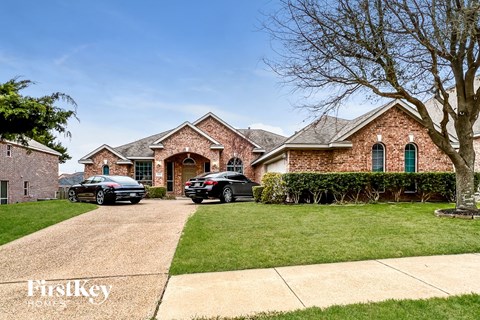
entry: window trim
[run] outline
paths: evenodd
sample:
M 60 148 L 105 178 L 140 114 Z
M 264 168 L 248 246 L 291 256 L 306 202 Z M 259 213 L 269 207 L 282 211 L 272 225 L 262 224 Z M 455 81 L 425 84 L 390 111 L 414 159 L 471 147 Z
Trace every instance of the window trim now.
M 383 143 L 379 142 L 378 142 L 374 144 L 371 149 L 371 157 L 372 161 L 371 170 L 373 172 L 386 172 L 386 147 Z M 381 146 L 382 148 L 382 155 L 383 161 L 382 166 L 382 170 L 375 170 L 374 167 L 374 152 L 379 150 L 374 150 L 375 146 Z
M 110 169 L 109 165 L 103 165 L 102 170 L 102 175 L 110 175 Z M 109 170 L 107 171 L 109 172 L 105 173 L 105 169 Z
M 238 157 L 233 157 L 229 159 L 226 165 L 226 170 L 229 171 L 236 172 L 242 174 L 244 174 L 244 167 L 243 160 Z M 233 167 L 233 169 L 229 169 L 229 167 Z M 240 171 L 238 169 L 239 167 Z
M 404 172 L 411 172 L 413 173 L 418 171 L 418 148 L 416 144 L 411 142 L 407 144 L 406 144 L 404 148 Z M 407 159 L 406 154 L 408 145 L 409 146 L 413 146 L 414 150 L 414 171 L 407 171 Z M 411 151 L 410 149 L 409 151 Z
M 136 160 L 134 163 L 134 180 L 136 180 L 140 182 L 145 184 L 145 183 L 149 184 L 147 183 L 153 184 L 153 161 L 147 160 Z M 141 164 L 139 163 L 149 163 L 150 165 L 150 179 L 146 179 L 142 180 L 143 179 L 137 179 L 137 164 Z

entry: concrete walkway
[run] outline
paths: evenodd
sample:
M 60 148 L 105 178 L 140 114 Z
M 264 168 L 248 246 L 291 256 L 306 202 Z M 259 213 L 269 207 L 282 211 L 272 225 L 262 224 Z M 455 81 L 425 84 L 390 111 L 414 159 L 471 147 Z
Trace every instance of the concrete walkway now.
M 4 245 L 0 246 L 0 319 L 149 319 L 154 316 L 168 276 L 168 270 L 186 220 L 197 208 L 191 201 L 159 201 L 146 199 L 137 204 L 121 203 L 110 206 L 105 206 L 44 229 Z M 46 280 L 46 285 L 65 286 L 79 280 L 84 289 L 70 290 L 71 296 L 55 289 L 51 297 L 47 291 L 42 295 L 40 283 L 35 282 L 35 291 L 29 297 L 28 280 Z M 104 294 L 93 286 L 104 286 L 110 288 L 108 298 L 103 301 Z
M 480 254 L 462 254 L 457 255 L 405 258 L 287 267 L 226 272 L 197 274 L 174 276 L 170 278 L 157 315 L 157 319 L 165 320 L 174 319 L 190 319 L 194 317 L 231 317 L 271 311 L 288 311 L 316 306 L 320 307 L 392 299 L 421 299 L 471 293 L 480 293 Z

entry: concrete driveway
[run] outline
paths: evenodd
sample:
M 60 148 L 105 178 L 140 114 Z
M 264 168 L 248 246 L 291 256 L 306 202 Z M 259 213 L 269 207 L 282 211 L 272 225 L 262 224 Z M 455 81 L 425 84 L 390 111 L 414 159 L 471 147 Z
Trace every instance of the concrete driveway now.
M 168 272 L 178 241 L 187 218 L 195 211 L 196 207 L 188 200 L 165 201 L 153 200 L 143 200 L 139 205 L 124 204 L 106 206 L 39 231 L 35 233 L 7 244 L 0 246 L 0 319 L 149 319 L 154 315 L 168 276 Z

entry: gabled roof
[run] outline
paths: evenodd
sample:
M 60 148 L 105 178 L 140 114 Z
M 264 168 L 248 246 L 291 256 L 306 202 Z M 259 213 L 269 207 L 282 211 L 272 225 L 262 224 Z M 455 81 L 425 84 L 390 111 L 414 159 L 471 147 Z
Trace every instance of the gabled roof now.
M 173 135 L 183 129 L 187 127 L 189 127 L 200 135 L 204 137 L 212 143 L 212 148 L 215 149 L 223 149 L 223 145 L 209 135 L 190 123 L 191 122 L 185 122 L 179 126 L 157 140 L 153 142 L 153 144 L 149 147 L 153 147 L 157 146 L 161 148 L 162 148 L 161 142 L 165 140 L 169 137 Z
M 117 156 L 121 159 L 118 163 L 125 163 L 123 164 L 131 163 L 131 161 L 113 148 L 106 144 L 103 144 L 103 145 L 99 147 L 85 156 L 81 158 L 78 162 L 82 164 L 90 164 L 94 162 L 89 158 L 104 149 L 107 150 Z
M 260 146 L 262 146 L 265 152 L 268 152 L 272 150 L 276 147 L 284 143 L 287 139 L 287 137 L 277 134 L 261 129 L 253 129 L 250 128 L 246 129 L 236 129 L 246 137 L 250 139 Z
M 128 158 L 149 157 L 154 157 L 154 152 L 149 146 L 153 144 L 156 141 L 162 138 L 171 132 L 171 130 L 168 130 L 136 141 L 123 145 L 113 148 L 118 152 Z
M 296 133 L 288 139 L 281 145 L 267 153 L 253 162 L 252 165 L 267 161 L 272 158 L 277 156 L 288 149 L 326 149 L 352 147 L 351 141 L 346 140 L 358 131 L 394 107 L 400 108 L 410 116 L 420 123 L 422 123 L 421 117 L 417 110 L 400 100 L 393 100 L 386 104 L 370 111 L 352 120 L 347 120 L 325 115 Z M 452 143 L 456 144 L 456 138 L 451 136 Z M 441 128 L 436 124 L 437 130 Z
M 61 153 L 57 152 L 57 151 L 50 148 L 45 145 L 38 142 L 32 139 L 27 139 L 27 146 L 22 145 L 20 142 L 7 140 L 0 140 L 0 142 L 4 142 L 8 144 L 12 144 L 15 145 L 29 149 L 46 153 L 58 156 L 61 156 Z
M 254 147 L 259 149 L 263 149 L 262 147 L 252 140 L 246 136 L 240 131 L 236 129 L 211 112 L 209 112 L 202 117 L 197 120 L 192 124 L 195 126 L 199 124 L 199 123 L 208 118 L 211 117 L 238 135 L 250 142 Z

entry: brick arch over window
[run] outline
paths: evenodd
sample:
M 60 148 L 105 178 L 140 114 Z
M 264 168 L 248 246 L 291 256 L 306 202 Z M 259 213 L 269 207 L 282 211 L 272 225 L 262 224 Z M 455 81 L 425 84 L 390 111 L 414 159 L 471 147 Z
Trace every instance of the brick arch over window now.
M 240 158 L 234 157 L 227 162 L 227 171 L 233 171 L 238 172 L 243 174 L 244 170 L 243 166 L 243 162 Z
M 405 168 L 405 172 L 417 172 L 417 160 L 418 150 L 417 146 L 413 143 L 408 143 L 405 147 L 404 154 Z
M 385 172 L 385 146 L 381 143 L 377 143 L 372 146 L 372 171 L 375 172 Z

